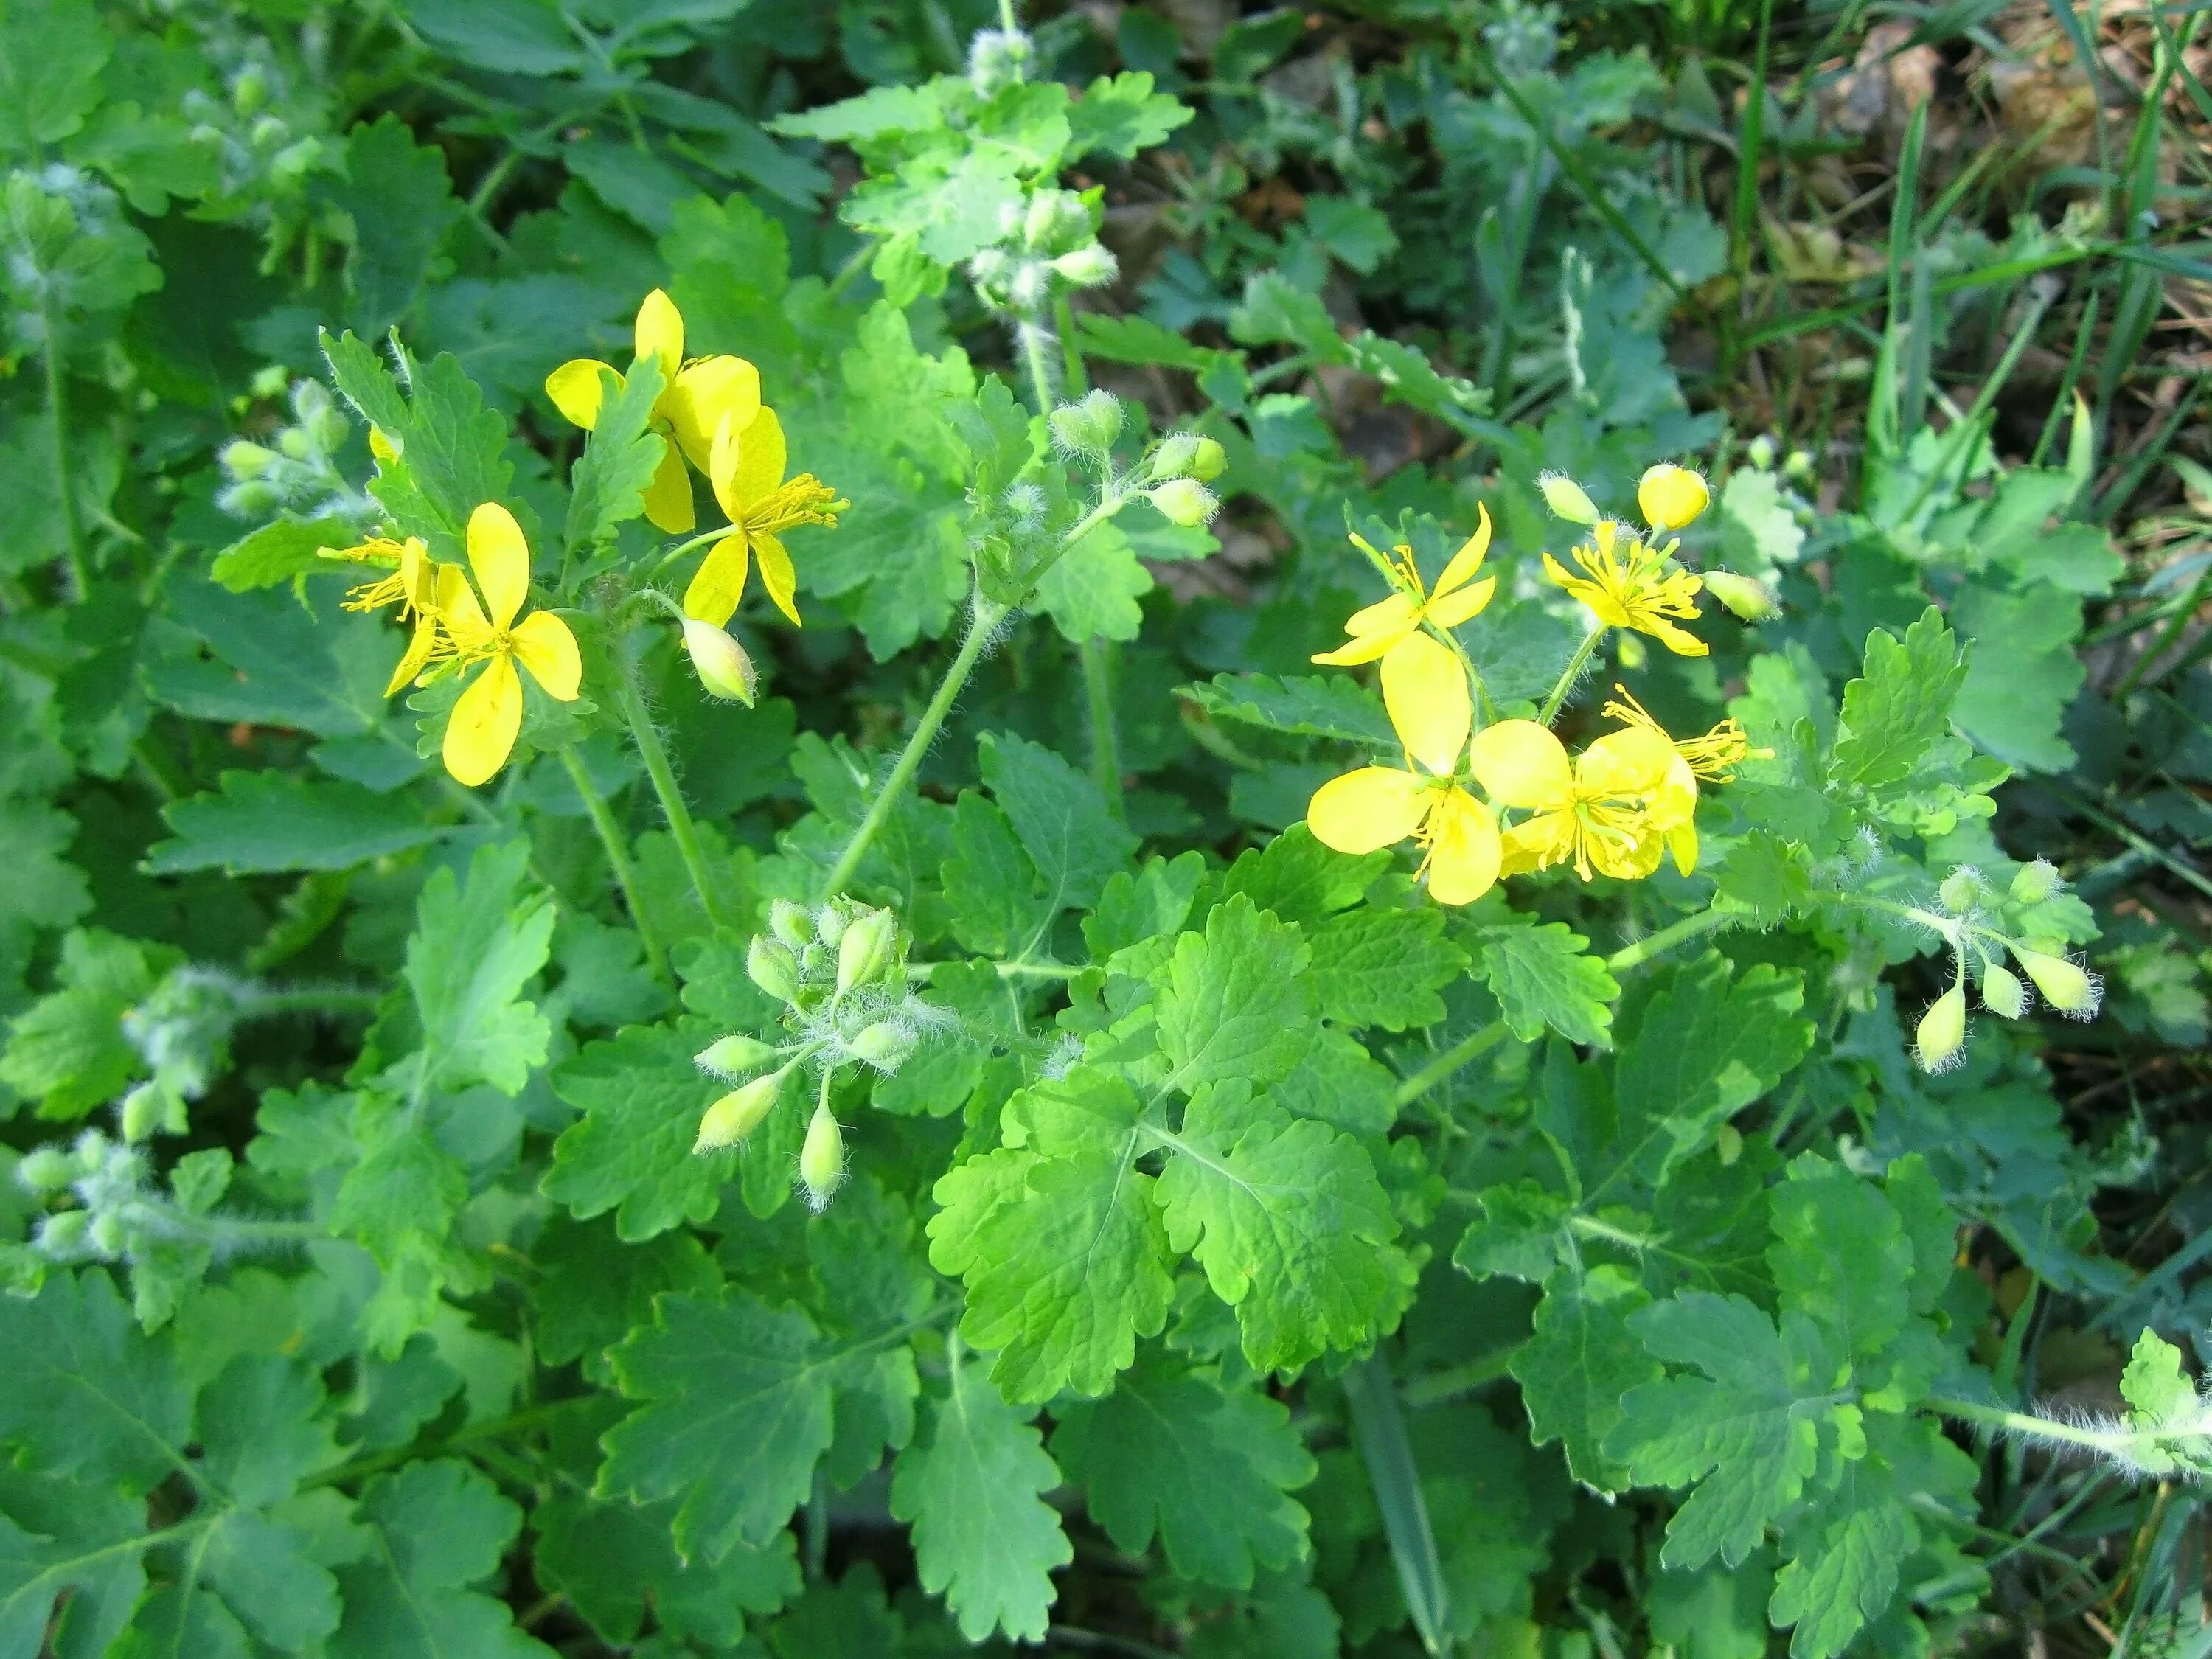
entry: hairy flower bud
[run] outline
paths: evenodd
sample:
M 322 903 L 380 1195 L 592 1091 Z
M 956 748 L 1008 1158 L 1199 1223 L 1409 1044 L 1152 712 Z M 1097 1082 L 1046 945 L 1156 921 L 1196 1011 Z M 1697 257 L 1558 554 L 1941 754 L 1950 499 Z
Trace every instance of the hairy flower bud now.
M 889 909 L 871 909 L 851 920 L 838 946 L 836 983 L 840 994 L 877 980 L 890 963 L 896 943 L 897 921 Z
M 756 935 L 748 947 L 747 974 L 756 985 L 766 994 L 780 1001 L 789 1002 L 796 997 L 799 988 L 798 962 L 789 948 L 765 935 Z
M 1208 522 L 1218 510 L 1219 502 L 1204 485 L 1189 477 L 1178 477 L 1152 487 L 1145 492 L 1154 507 L 1171 522 L 1183 527 L 1194 527 Z
M 1596 525 L 1602 515 L 1582 486 L 1568 476 L 1554 471 L 1547 471 L 1539 476 L 1538 486 L 1549 508 L 1556 515 L 1572 523 L 1588 526 Z
M 1053 439 L 1065 449 L 1074 453 L 1096 456 L 1106 453 L 1121 434 L 1125 420 L 1121 404 L 1109 392 L 1093 390 L 1079 401 L 1060 405 L 1048 418 Z
M 240 439 L 225 447 L 220 457 L 222 465 L 231 477 L 239 479 L 259 478 L 281 459 L 277 453 L 257 443 Z
M 126 1142 L 135 1144 L 143 1141 L 166 1127 L 169 1115 L 166 1091 L 149 1080 L 135 1085 L 125 1095 L 118 1111 L 121 1134 Z
M 692 1150 L 696 1155 L 714 1152 L 738 1144 L 760 1124 L 776 1103 L 788 1071 L 781 1070 L 760 1077 L 718 1098 L 702 1115 Z
M 69 1261 L 81 1257 L 86 1252 L 88 1231 L 91 1218 L 88 1212 L 82 1210 L 70 1210 L 46 1217 L 40 1224 L 35 1244 L 41 1253 L 56 1261 Z
M 1778 595 L 1763 581 L 1731 572 L 1717 570 L 1701 573 L 1702 586 L 1734 615 L 1745 622 L 1759 622 L 1778 614 L 1781 608 Z
M 2055 896 L 2063 887 L 2063 881 L 2056 867 L 2046 860 L 2038 859 L 2016 871 L 2009 886 L 2009 896 L 2015 903 L 2025 905 L 2039 904 Z
M 2062 946 L 2045 951 L 2015 944 L 2012 948 L 2013 957 L 2052 1009 L 2070 1017 L 2086 1020 L 2094 1016 L 2101 1000 L 2101 981 L 2063 953 Z
M 826 1103 L 818 1104 L 810 1121 L 799 1156 L 799 1174 L 806 1202 L 817 1214 L 825 1209 L 846 1176 L 842 1131 Z
M 683 640 L 701 683 L 711 696 L 722 701 L 734 701 L 749 708 L 754 705 L 758 680 L 757 672 L 744 647 L 723 629 L 687 616 L 683 621 Z
M 1682 528 L 1696 520 L 1705 510 L 1710 501 L 1710 492 L 1702 475 L 1672 464 L 1660 464 L 1647 470 L 1638 484 L 1638 507 L 1652 530 L 1662 532 Z
M 911 1056 L 918 1044 L 918 1037 L 911 1029 L 889 1021 L 878 1021 L 863 1029 L 852 1041 L 851 1048 L 858 1058 L 887 1073 L 895 1073 Z
M 795 951 L 813 940 L 815 933 L 812 918 L 805 908 L 787 900 L 777 899 L 771 905 L 769 920 L 771 930 L 780 940 Z
M 1113 281 L 1118 271 L 1118 263 L 1114 254 L 1102 244 L 1093 241 L 1051 260 L 1051 269 L 1064 280 L 1078 288 L 1100 287 Z
M 1916 1036 L 1917 1060 L 1923 1069 L 1932 1073 L 1948 1070 L 1963 1054 L 1966 1009 L 1963 982 L 1957 982 L 1929 1007 L 1919 1021 Z
M 1093 232 L 1091 211 L 1079 194 L 1064 190 L 1043 189 L 1031 196 L 1022 222 L 1022 238 L 1030 249 L 1049 254 L 1064 253 L 1091 239 Z
M 2018 1019 L 2026 1013 L 2028 1002 L 2027 991 L 2020 978 L 2001 964 L 1990 963 L 1984 968 L 1981 988 L 1983 1005 L 1991 1012 L 2007 1019 Z
M 702 1071 L 717 1077 L 732 1078 L 752 1072 L 775 1058 L 781 1051 L 771 1044 L 742 1033 L 724 1036 L 695 1055 L 695 1064 Z
M 1939 900 L 1945 908 L 1954 915 L 1963 914 L 1974 905 L 1983 892 L 1983 884 L 1978 872 L 1970 866 L 1961 866 L 1954 869 L 1939 885 Z
M 77 1176 L 76 1160 L 60 1146 L 39 1146 L 23 1156 L 16 1166 L 16 1179 L 26 1188 L 35 1193 L 54 1193 L 66 1188 Z
M 86 1242 L 92 1249 L 104 1258 L 112 1260 L 123 1255 L 127 1242 L 124 1221 L 121 1216 L 112 1210 L 94 1216 L 86 1231 Z
M 1747 447 L 1747 458 L 1753 467 L 1760 470 L 1770 470 L 1773 467 L 1777 456 L 1775 441 L 1768 435 L 1762 434 L 1752 439 Z

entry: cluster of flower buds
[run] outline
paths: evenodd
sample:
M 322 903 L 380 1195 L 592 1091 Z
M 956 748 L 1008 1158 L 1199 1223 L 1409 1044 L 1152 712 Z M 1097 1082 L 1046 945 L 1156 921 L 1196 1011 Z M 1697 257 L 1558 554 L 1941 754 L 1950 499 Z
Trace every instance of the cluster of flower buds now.
M 1018 29 L 979 30 L 971 40 L 967 69 L 970 83 L 978 98 L 989 99 L 1006 87 L 1024 82 L 1036 63 L 1036 46 L 1031 36 Z
M 903 936 L 894 913 L 838 898 L 812 911 L 781 900 L 772 907 L 769 933 L 755 937 L 748 950 L 747 973 L 759 988 L 784 1005 L 787 1041 L 774 1042 L 745 1034 L 726 1036 L 695 1057 L 702 1071 L 736 1085 L 713 1103 L 702 1116 L 694 1149 L 703 1155 L 735 1146 L 751 1133 L 773 1111 L 793 1073 L 811 1066 L 824 1081 L 799 1157 L 801 1195 L 818 1212 L 826 1206 L 843 1181 L 846 1160 L 842 1130 L 828 1106 L 828 1079 L 844 1066 L 858 1065 L 884 1074 L 895 1073 L 915 1051 L 927 1034 L 948 1024 L 949 1015 L 916 997 L 908 981 Z
M 2094 1018 L 2101 1001 L 2101 981 L 2069 954 L 2064 940 L 2034 929 L 2049 920 L 2036 914 L 2059 895 L 2064 884 L 2055 867 L 2040 859 L 2020 868 L 2001 896 L 1971 866 L 1959 866 L 1941 884 L 1937 899 L 1946 915 L 1922 912 L 1916 918 L 1942 932 L 1952 945 L 1954 965 L 1953 983 L 1923 1014 L 1916 1031 L 1916 1055 L 1923 1070 L 1943 1072 L 1962 1062 L 1966 1042 L 1970 963 L 1978 975 L 1980 1000 L 1986 1010 L 2005 1019 L 2021 1019 L 2031 1007 L 2030 982 L 2053 1012 L 2083 1021 Z
M 264 201 L 295 193 L 325 154 L 325 140 L 311 133 L 301 134 L 277 106 L 285 100 L 286 77 L 265 41 L 255 40 L 226 52 L 221 43 L 209 43 L 212 57 L 233 56 L 226 99 L 196 88 L 184 94 L 179 112 L 191 125 L 188 141 L 215 156 L 222 195 Z
M 1701 473 L 1674 464 L 1663 463 L 1648 468 L 1638 482 L 1638 507 L 1648 526 L 1655 550 L 1662 558 L 1673 558 L 1680 540 L 1662 541 L 1698 519 L 1711 503 L 1710 487 Z M 1723 570 L 1704 570 L 1698 573 L 1701 586 L 1741 621 L 1757 622 L 1778 613 L 1781 605 L 1771 587 L 1756 578 Z M 1547 506 L 1555 515 L 1574 524 L 1595 527 L 1607 518 L 1578 482 L 1559 472 L 1545 472 L 1536 481 Z
M 217 969 L 187 965 L 170 972 L 143 1000 L 123 1014 L 122 1034 L 142 1057 L 151 1075 L 126 1091 L 118 1109 L 124 1141 L 136 1145 L 155 1133 L 181 1134 L 187 1129 L 185 1103 L 200 1097 L 228 1065 L 230 1039 L 237 1024 L 256 999 L 259 988 Z
M 376 505 L 347 483 L 334 459 L 349 429 L 330 391 L 316 380 L 301 379 L 290 386 L 291 422 L 273 434 L 269 443 L 240 439 L 224 447 L 218 459 L 229 482 L 216 498 L 222 510 L 244 519 L 264 519 L 283 512 L 310 517 L 334 517 L 365 526 L 377 516 Z M 283 388 L 281 370 L 273 383 L 257 382 L 256 391 L 269 397 Z
M 1036 190 L 1023 204 L 1011 204 L 1002 212 L 998 240 L 970 258 L 967 271 L 979 297 L 989 307 L 1036 324 L 1055 299 L 1070 291 L 1102 286 L 1113 281 L 1119 269 L 1114 255 L 1097 239 L 1097 216 L 1091 203 L 1075 192 L 1048 187 Z

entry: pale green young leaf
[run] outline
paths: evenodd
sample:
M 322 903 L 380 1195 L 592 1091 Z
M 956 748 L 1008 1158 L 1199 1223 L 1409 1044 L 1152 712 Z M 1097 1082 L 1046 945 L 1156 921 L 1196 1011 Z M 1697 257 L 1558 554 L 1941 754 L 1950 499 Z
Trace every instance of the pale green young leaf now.
M 797 1595 L 802 1583 L 792 1533 L 779 1532 L 761 1549 L 734 1547 L 716 1561 L 680 1556 L 672 1540 L 675 1504 L 604 1501 L 565 1492 L 532 1512 L 532 1526 L 538 1535 L 532 1568 L 540 1584 L 565 1595 L 603 1639 L 618 1646 L 636 1641 L 649 1607 L 663 1631 L 719 1647 L 732 1646 L 743 1638 L 747 1615 L 771 1614 Z
M 2163 1476 L 2182 1470 L 2201 1478 L 2212 1474 L 2212 1411 L 2183 1369 L 2180 1351 L 2146 1328 L 2139 1337 L 2119 1382 L 2129 1427 L 2141 1437 L 2130 1450 L 2135 1462 L 2148 1474 Z
M 1312 956 L 1296 927 L 1279 921 L 1241 895 L 1218 907 L 1207 919 L 1205 932 L 1182 933 L 1164 974 L 1158 1014 L 1160 1044 L 1172 1067 L 1172 1084 L 1187 1091 L 1215 1080 L 1242 1079 L 1260 1086 L 1289 1074 L 1310 1045 L 1311 988 L 1304 975 Z
M 1393 1328 L 1412 1296 L 1415 1269 L 1393 1242 L 1397 1226 L 1365 1149 L 1325 1123 L 1244 1103 L 1240 1088 L 1202 1092 L 1193 1099 L 1158 1182 L 1158 1195 L 1170 1244 L 1197 1257 L 1216 1295 L 1237 1309 L 1244 1355 L 1261 1371 L 1304 1364 L 1328 1350 L 1357 1349 Z
M 0 1084 L 39 1102 L 41 1117 L 74 1119 L 120 1094 L 137 1069 L 141 1060 L 123 1033 L 122 1018 L 180 958 L 169 947 L 143 944 L 95 930 L 77 930 L 64 937 L 57 974 L 58 988 L 13 1018 L 0 1059 Z
M 924 1432 L 900 1455 L 889 1497 L 892 1516 L 911 1525 L 917 1570 L 924 1590 L 943 1595 L 967 1640 L 977 1643 L 998 1631 L 1014 1641 L 1034 1642 L 1044 1638 L 1055 1592 L 1049 1574 L 1073 1559 L 1057 1512 L 1041 1499 L 1060 1482 L 1060 1473 L 1029 1418 L 1005 1403 L 978 1364 L 955 1368 L 946 1395 L 933 1401 Z
M 1109 521 L 1094 527 L 1041 576 L 1033 592 L 1033 607 L 1050 617 L 1063 636 L 1077 645 L 1096 639 L 1127 641 L 1137 639 L 1144 618 L 1139 601 L 1155 585 L 1127 535 L 1115 525 Z
M 1531 927 L 1516 920 L 1510 924 L 1485 927 L 1480 937 L 1480 969 L 1510 1030 L 1522 1042 L 1535 1042 L 1547 1027 L 1578 1045 L 1603 1046 L 1610 1041 L 1613 1003 L 1620 988 L 1600 958 L 1587 952 L 1587 939 L 1559 922 Z
M 1953 707 L 1967 673 L 1964 657 L 1939 611 L 1931 607 L 1899 638 L 1881 629 L 1870 634 L 1866 644 L 1864 673 L 1845 687 L 1841 720 L 1832 752 L 1832 770 L 1836 780 L 1878 791 L 1905 781 L 1916 764 L 1947 734 Z
M 1305 1552 L 1309 1516 L 1290 1493 L 1312 1480 L 1316 1468 L 1281 1404 L 1252 1387 L 1227 1387 L 1212 1375 L 1147 1364 L 1127 1375 L 1105 1399 L 1071 1406 L 1059 1413 L 1051 1448 L 1071 1480 L 1084 1486 L 1087 1509 L 1120 1549 L 1141 1556 L 1156 1539 L 1171 1569 L 1181 1577 L 1237 1589 L 1249 1588 L 1258 1569 L 1286 1567 Z
M 478 1587 L 492 1577 L 520 1525 L 520 1512 L 486 1477 L 457 1459 L 415 1463 L 371 1480 L 362 1491 L 358 1514 L 374 1540 L 368 1553 L 337 1570 L 344 1607 L 343 1620 L 325 1647 L 331 1659 L 389 1659 L 397 1653 L 466 1654 L 472 1659 L 550 1659 L 552 1650 L 515 1627 L 510 1607 Z
M 1091 154 L 1103 154 L 1125 161 L 1163 143 L 1196 113 L 1170 94 L 1154 91 L 1154 78 L 1149 72 L 1124 70 L 1110 77 L 1098 76 L 1067 108 L 1070 135 L 1065 159 L 1072 162 Z

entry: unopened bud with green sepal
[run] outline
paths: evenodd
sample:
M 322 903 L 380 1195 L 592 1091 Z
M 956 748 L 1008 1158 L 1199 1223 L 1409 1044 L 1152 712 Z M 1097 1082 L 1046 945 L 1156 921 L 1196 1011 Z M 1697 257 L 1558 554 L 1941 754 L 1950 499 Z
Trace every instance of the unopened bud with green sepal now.
M 1990 1012 L 2008 1019 L 2019 1019 L 2026 1013 L 2028 1004 L 2027 990 L 2020 977 L 2001 964 L 1993 963 L 1984 968 L 1981 988 L 1982 1002 Z
M 2047 860 L 2039 859 L 2021 867 L 2014 874 L 2009 885 L 2009 896 L 2017 905 L 2030 906 L 2042 903 L 2056 895 L 2063 887 L 2063 880 L 2057 868 Z
M 799 987 L 799 964 L 791 949 L 766 935 L 756 935 L 748 947 L 747 974 L 757 988 L 774 999 L 788 1003 L 797 997 Z
M 1195 527 L 1208 523 L 1218 510 L 1218 501 L 1205 486 L 1191 477 L 1178 477 L 1152 487 L 1145 493 L 1157 510 L 1175 525 L 1183 527 Z
M 851 920 L 838 946 L 836 984 L 840 994 L 876 981 L 891 963 L 897 942 L 897 920 L 888 909 L 871 909 Z
M 2098 978 L 2063 953 L 2063 945 L 2043 949 L 2017 943 L 2011 947 L 2014 958 L 2053 1011 L 2085 1021 L 2094 1015 L 2101 1000 L 2102 986 Z
M 774 1045 L 742 1033 L 724 1036 L 695 1055 L 695 1065 L 711 1076 L 733 1078 L 754 1072 L 778 1057 L 781 1051 Z
M 879 1021 L 865 1027 L 850 1042 L 854 1054 L 865 1062 L 887 1073 L 895 1073 L 913 1054 L 919 1042 L 916 1033 L 908 1027 L 888 1021 Z
M 818 1105 L 811 1119 L 799 1156 L 799 1175 L 804 1195 L 811 1208 L 817 1213 L 824 1210 L 844 1180 L 846 1170 L 843 1138 L 841 1127 L 825 1103 Z
M 1956 982 L 1923 1014 L 1916 1035 L 1916 1055 L 1922 1067 L 1931 1073 L 1943 1071 L 1956 1064 L 1963 1054 L 1966 1012 L 1963 982 Z
M 1548 507 L 1556 516 L 1577 525 L 1595 526 L 1603 515 L 1580 484 L 1563 473 L 1549 471 L 1540 474 L 1537 483 Z
M 716 1099 L 702 1117 L 693 1148 L 695 1154 L 705 1154 L 736 1145 L 758 1127 L 775 1104 L 787 1073 L 787 1067 L 757 1079 Z

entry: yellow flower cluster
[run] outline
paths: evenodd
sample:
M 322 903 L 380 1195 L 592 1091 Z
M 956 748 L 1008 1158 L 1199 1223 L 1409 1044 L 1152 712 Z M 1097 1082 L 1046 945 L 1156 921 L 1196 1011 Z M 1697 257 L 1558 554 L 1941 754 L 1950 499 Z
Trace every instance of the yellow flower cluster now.
M 1313 659 L 1339 665 L 1378 661 L 1386 709 L 1404 754 L 1404 765 L 1366 765 L 1324 783 L 1309 803 L 1308 825 L 1326 846 L 1358 854 L 1412 839 L 1424 850 L 1420 872 L 1440 903 L 1468 904 L 1489 890 L 1500 877 L 1571 864 L 1579 877 L 1647 878 L 1667 856 L 1686 875 L 1696 867 L 1698 781 L 1729 781 L 1734 766 L 1752 753 L 1741 726 L 1730 720 L 1702 736 L 1677 743 L 1623 688 L 1602 712 L 1620 726 L 1572 757 L 1545 722 L 1505 719 L 1474 731 L 1474 667 L 1450 630 L 1483 610 L 1495 579 L 1474 580 L 1490 544 L 1490 518 L 1483 509 L 1478 528 L 1429 591 L 1407 547 L 1386 556 L 1352 538 L 1392 582 L 1393 594 L 1348 619 L 1349 644 Z M 1667 555 L 1600 520 L 1591 546 L 1576 553 L 1588 579 L 1571 578 L 1547 556 L 1553 577 L 1590 607 L 1602 628 L 1626 628 L 1656 635 L 1683 654 L 1704 654 L 1705 647 L 1666 618 L 1695 615 L 1696 576 L 1662 571 Z M 1653 469 L 1641 501 L 1656 533 L 1690 521 L 1705 505 L 1703 481 L 1679 469 Z
M 810 473 L 786 480 L 787 446 L 779 417 L 762 399 L 759 372 L 751 362 L 727 354 L 684 360 L 684 324 L 679 310 L 665 293 L 655 289 L 642 303 L 633 329 L 636 359 L 658 363 L 665 387 L 653 406 L 652 428 L 665 447 L 643 504 L 647 520 L 669 533 L 689 533 L 696 524 L 687 464 L 704 473 L 728 521 L 690 583 L 683 603 L 686 615 L 720 629 L 738 609 L 751 566 L 757 562 L 763 586 L 776 606 L 796 626 L 800 623 L 794 604 L 795 573 L 781 532 L 805 523 L 833 526 L 846 504 Z M 594 359 L 575 359 L 561 365 L 545 381 L 545 392 L 567 419 L 586 430 L 595 428 L 610 376 L 617 392 L 626 382 L 619 371 Z
M 507 507 L 486 501 L 471 513 L 465 537 L 469 569 L 434 560 L 417 538 L 398 543 L 380 538 L 324 556 L 386 567 L 389 574 L 350 591 L 346 608 L 366 611 L 398 602 L 402 618 L 416 623 L 410 642 L 386 689 L 387 697 L 418 678 L 423 683 L 479 668 L 454 705 L 443 741 L 442 761 L 453 778 L 472 787 L 487 781 L 504 766 L 519 733 L 523 713 L 522 670 L 560 702 L 574 701 L 580 690 L 581 660 L 574 635 L 561 617 L 544 609 L 521 616 L 530 584 L 531 558 L 524 532 Z

